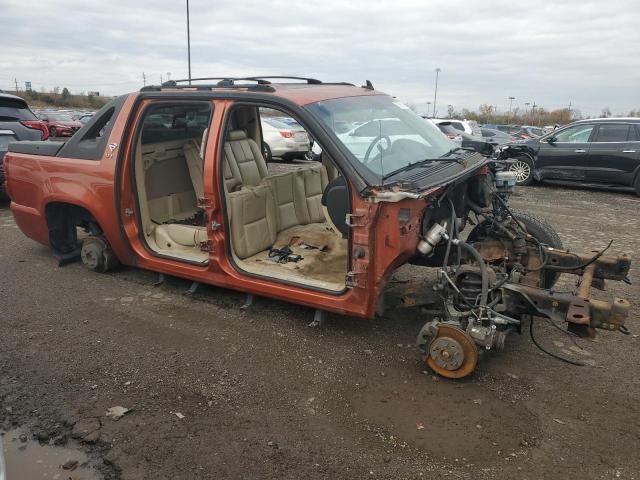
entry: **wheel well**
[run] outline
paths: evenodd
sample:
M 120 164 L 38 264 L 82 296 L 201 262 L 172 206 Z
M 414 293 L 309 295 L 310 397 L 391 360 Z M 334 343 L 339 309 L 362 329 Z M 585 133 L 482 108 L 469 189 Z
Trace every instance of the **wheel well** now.
M 534 167 L 535 167 L 535 164 L 533 156 L 527 152 L 521 151 L 522 152 L 518 152 L 511 155 L 510 156 L 509 158 L 516 158 L 524 156 L 528 158 L 531 162 Z
M 63 254 L 68 254 L 80 249 L 77 233 L 77 227 L 80 227 L 94 235 L 98 235 L 102 233 L 102 229 L 92 214 L 84 208 L 76 205 L 62 202 L 53 202 L 46 206 L 45 213 L 49 234 L 49 243 L 51 247 L 55 252 Z

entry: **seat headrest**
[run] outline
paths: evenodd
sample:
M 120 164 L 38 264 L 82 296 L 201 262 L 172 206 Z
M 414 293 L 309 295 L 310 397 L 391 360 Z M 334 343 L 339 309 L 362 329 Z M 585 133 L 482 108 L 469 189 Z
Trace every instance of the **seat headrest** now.
M 233 130 L 231 131 L 230 131 L 228 136 L 229 140 L 239 140 L 246 139 L 248 138 L 247 133 L 243 130 Z

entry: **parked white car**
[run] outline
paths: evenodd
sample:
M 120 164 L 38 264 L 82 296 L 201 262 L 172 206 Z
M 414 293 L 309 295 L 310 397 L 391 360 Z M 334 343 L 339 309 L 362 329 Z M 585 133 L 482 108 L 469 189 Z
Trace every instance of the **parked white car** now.
M 456 129 L 473 136 L 482 137 L 479 125 L 476 121 L 470 120 L 446 119 L 432 118 L 431 121 L 437 125 L 443 122 L 447 122 Z
M 356 127 L 345 133 L 338 135 L 338 138 L 344 143 L 357 159 L 363 161 L 369 148 L 374 140 L 381 136 L 388 137 L 392 143 L 399 139 L 408 139 L 429 146 L 426 141 L 422 136 L 414 134 L 397 118 L 385 118 L 372 120 Z
M 310 140 L 308 135 L 302 127 L 288 124 L 275 119 L 262 117 L 261 123 L 264 142 L 263 145 L 263 156 L 267 162 L 271 161 L 273 157 L 279 157 L 286 161 L 296 158 L 303 158 L 309 155 L 310 147 Z

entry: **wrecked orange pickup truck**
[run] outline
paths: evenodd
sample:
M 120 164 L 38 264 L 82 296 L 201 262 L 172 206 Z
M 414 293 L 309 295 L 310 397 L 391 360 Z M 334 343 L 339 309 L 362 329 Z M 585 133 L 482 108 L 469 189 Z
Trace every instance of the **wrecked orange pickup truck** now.
M 67 142 L 20 142 L 11 144 L 5 160 L 6 185 L 16 223 L 28 237 L 49 246 L 60 264 L 79 259 L 91 270 L 106 271 L 120 263 L 192 280 L 300 304 L 316 309 L 316 321 L 327 311 L 369 318 L 391 307 L 427 305 L 425 323 L 418 335 L 417 348 L 427 365 L 442 376 L 459 379 L 475 370 L 479 349 L 501 349 L 509 333 L 520 332 L 524 323 L 538 316 L 565 323 L 575 333 L 593 336 L 594 328 L 623 329 L 630 303 L 619 298 L 612 302 L 590 299 L 590 286 L 602 286 L 603 280 L 626 280 L 631 258 L 593 253 L 582 255 L 566 252 L 556 232 L 540 218 L 510 209 L 507 202 L 516 180 L 503 161 L 458 147 L 434 126 L 371 85 L 332 84 L 305 78 L 255 77 L 174 81 L 117 98 L 107 105 Z M 319 160 L 279 174 L 269 170 L 263 156 L 262 118 L 268 115 L 293 118 L 313 141 Z M 435 284 L 406 289 L 392 298 L 388 281 L 396 269 L 406 263 L 438 269 Z M 575 295 L 551 290 L 560 272 L 582 276 Z M 468 235 L 462 232 L 468 224 L 476 225 Z

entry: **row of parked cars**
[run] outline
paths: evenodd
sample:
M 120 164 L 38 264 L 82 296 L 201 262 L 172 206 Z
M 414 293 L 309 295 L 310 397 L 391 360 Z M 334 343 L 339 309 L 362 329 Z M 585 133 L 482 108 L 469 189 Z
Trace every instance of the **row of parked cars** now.
M 582 120 L 562 127 L 555 126 L 551 132 L 545 133 L 543 128 L 532 126 L 479 124 L 469 120 L 427 118 L 445 135 L 464 148 L 476 150 L 488 155 L 499 149 L 501 157 L 512 159 L 511 169 L 517 174 L 517 184 L 528 185 L 537 181 L 578 184 L 635 190 L 640 195 L 640 118 L 615 118 Z M 44 110 L 33 112 L 22 98 L 0 92 L 0 185 L 2 181 L 2 160 L 10 141 L 27 140 L 45 140 L 50 137 L 71 136 L 93 116 L 94 112 L 80 112 L 68 110 Z M 314 159 L 318 157 L 318 148 L 302 126 L 294 119 L 268 109 L 261 109 L 261 123 L 263 138 L 263 156 L 267 162 L 276 157 L 286 161 L 298 158 Z M 392 142 L 407 137 L 397 119 L 379 119 L 333 126 L 341 139 L 364 157 L 371 142 L 383 131 Z
M 35 112 L 39 119 L 46 124 L 50 137 L 70 137 L 85 124 L 91 119 L 95 112 L 89 111 L 60 110 L 58 109 L 47 109 L 45 110 L 36 110 Z

